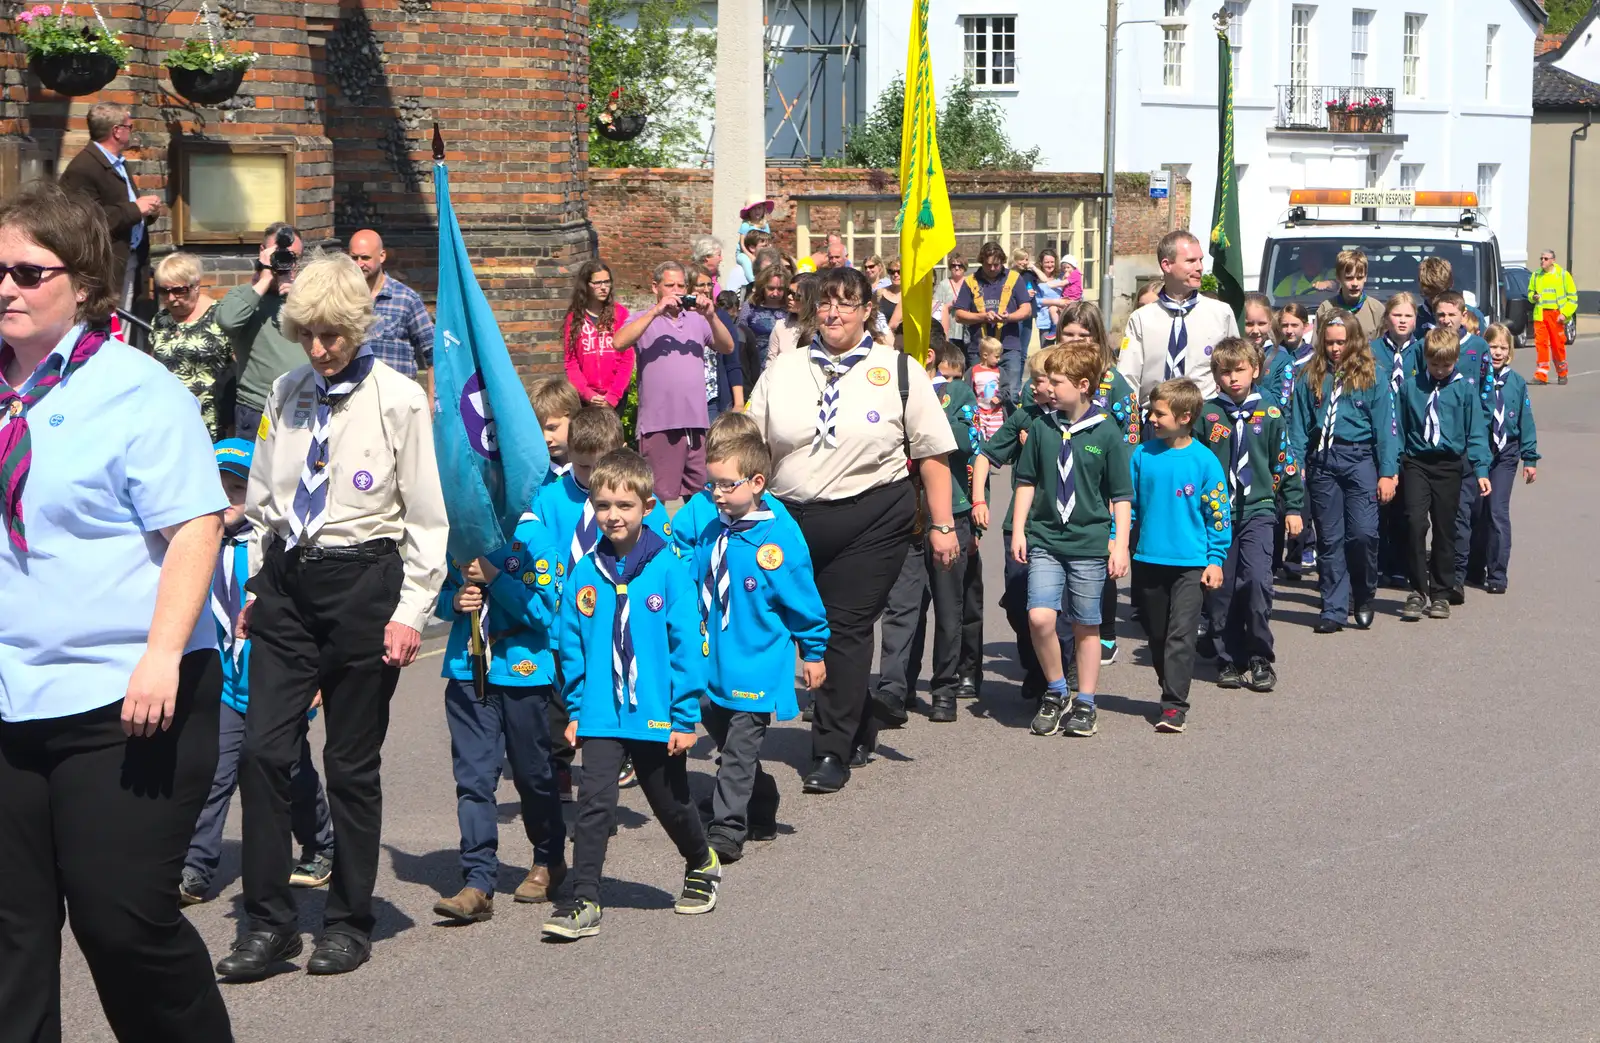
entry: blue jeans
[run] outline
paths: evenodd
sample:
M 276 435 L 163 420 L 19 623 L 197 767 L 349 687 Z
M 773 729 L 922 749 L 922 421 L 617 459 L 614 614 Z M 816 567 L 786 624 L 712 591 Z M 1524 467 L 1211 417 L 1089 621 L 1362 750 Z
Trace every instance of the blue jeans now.
M 1487 525 L 1485 585 L 1506 585 L 1512 543 L 1510 502 L 1521 465 L 1520 454 L 1520 441 L 1508 441 L 1506 447 L 1495 454 L 1490 468 L 1491 493 L 1486 502 Z
M 1102 621 L 1102 596 L 1107 574 L 1108 559 L 1078 557 L 1062 558 L 1047 550 L 1036 547 L 1029 550 L 1027 589 L 1027 609 L 1046 608 L 1067 615 L 1072 624 L 1099 627 Z
M 550 686 L 514 687 L 489 684 L 486 703 L 478 702 L 471 683 L 452 679 L 446 682 L 445 705 L 456 789 L 462 870 L 465 884 L 493 895 L 498 874 L 498 811 L 496 797 L 503 759 L 510 762 L 513 780 L 521 800 L 521 815 L 535 865 L 554 866 L 563 863 L 566 830 L 552 769 L 547 710 L 554 691 Z
M 1000 371 L 1000 395 L 1003 404 L 1008 412 L 1018 407 L 1021 403 L 1022 387 L 1026 357 L 1026 349 L 1020 345 L 1012 345 L 1008 343 L 1002 353 L 999 367 Z
M 1335 444 L 1325 451 L 1311 454 L 1307 469 L 1307 487 L 1316 524 L 1319 584 L 1322 601 L 1321 617 L 1344 624 L 1353 604 L 1358 607 L 1372 600 L 1376 593 L 1378 574 L 1377 547 L 1378 515 L 1376 451 L 1372 444 Z

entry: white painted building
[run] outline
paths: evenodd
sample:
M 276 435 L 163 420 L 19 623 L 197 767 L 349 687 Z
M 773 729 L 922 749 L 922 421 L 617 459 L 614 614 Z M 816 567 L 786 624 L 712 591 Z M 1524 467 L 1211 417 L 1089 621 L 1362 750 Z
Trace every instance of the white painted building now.
M 1477 191 L 1486 223 L 1496 231 L 1507 262 L 1525 259 L 1533 44 L 1543 13 L 1534 0 L 1363 0 L 1303 4 L 1284 0 L 1227 0 L 1236 70 L 1235 145 L 1247 277 L 1257 276 L 1265 232 L 1284 215 L 1290 189 L 1379 187 Z M 930 51 L 939 87 L 964 70 L 1005 108 L 1014 145 L 1041 147 L 1040 170 L 1097 171 L 1103 168 L 1105 4 L 1091 0 L 931 0 Z M 1225 0 L 1122 0 L 1119 32 L 1116 169 L 1123 172 L 1172 168 L 1193 182 L 1193 232 L 1208 233 L 1215 186 L 1217 67 L 1212 15 Z M 863 59 L 867 105 L 905 65 L 910 0 L 864 0 Z M 1328 99 L 1392 98 L 1392 114 L 1376 129 L 1329 126 Z

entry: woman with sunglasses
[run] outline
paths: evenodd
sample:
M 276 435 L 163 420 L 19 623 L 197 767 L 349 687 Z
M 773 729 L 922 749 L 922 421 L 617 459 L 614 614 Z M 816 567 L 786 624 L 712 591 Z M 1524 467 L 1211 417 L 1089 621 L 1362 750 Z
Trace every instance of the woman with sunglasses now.
M 779 265 L 771 265 L 760 270 L 752 284 L 749 297 L 743 304 L 737 317 L 737 323 L 746 333 L 746 339 L 753 347 L 753 355 L 758 364 L 755 369 L 745 366 L 745 380 L 752 389 L 759 374 L 764 369 L 771 339 L 776 329 L 789 315 L 788 302 L 789 296 L 787 272 Z
M 885 283 L 877 289 L 875 296 L 875 305 L 880 315 L 891 333 L 899 333 L 902 325 L 901 303 L 902 297 L 901 275 L 903 266 L 898 258 L 893 258 L 884 267 Z
M 161 309 L 151 323 L 151 347 L 153 356 L 184 384 L 200 403 L 202 416 L 214 439 L 222 437 L 216 405 L 226 377 L 230 375 L 235 361 L 230 341 L 217 322 L 214 299 L 201 287 L 203 270 L 200 257 L 181 251 L 166 256 L 155 269 L 155 281 Z
M 784 302 L 786 314 L 774 327 L 769 338 L 764 363 L 769 368 L 775 359 L 798 348 L 802 343 L 809 340 L 811 331 L 807 313 L 808 289 L 818 277 L 814 272 L 789 275 Z
M 969 369 L 978 362 L 978 347 L 974 341 L 969 347 L 967 331 L 953 316 L 953 304 L 959 295 L 967 273 L 966 261 L 958 254 L 952 253 L 947 260 L 947 277 L 935 281 L 933 297 L 934 319 L 943 326 L 948 340 L 964 349 L 967 353 Z
M 156 361 L 106 334 L 120 286 L 104 211 L 43 182 L 0 204 L 0 559 L 0 591 L 9 610 L 0 613 L 0 851 L 5 852 L 4 886 L 0 886 L 0 1037 L 33 1040 L 61 1038 L 60 935 L 63 913 L 92 972 L 111 1031 L 119 1040 L 224 1041 L 234 1038 L 203 942 L 178 907 L 178 885 L 186 848 L 217 763 L 222 676 L 215 624 L 206 607 L 227 507 L 211 443 L 193 396 Z M 97 592 L 91 613 L 84 611 L 84 592 Z

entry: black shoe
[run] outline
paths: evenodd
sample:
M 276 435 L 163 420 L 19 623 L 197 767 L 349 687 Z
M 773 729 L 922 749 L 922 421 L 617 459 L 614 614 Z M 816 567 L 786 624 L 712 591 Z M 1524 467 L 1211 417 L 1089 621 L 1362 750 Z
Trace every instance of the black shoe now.
M 956 699 L 974 699 L 978 697 L 978 688 L 975 682 L 969 679 L 964 679 L 959 684 L 956 693 Z
M 1081 700 L 1074 700 L 1063 729 L 1068 735 L 1076 737 L 1090 737 L 1097 733 L 1097 712 L 1096 707 Z
M 298 931 L 282 935 L 267 931 L 251 931 L 234 944 L 231 953 L 216 964 L 216 973 L 221 977 L 237 981 L 252 981 L 267 977 L 274 965 L 291 960 L 303 952 L 303 941 Z
M 1302 574 L 1300 571 L 1284 567 L 1278 570 L 1278 580 L 1283 583 L 1292 585 L 1299 584 L 1302 580 Z
M 1465 592 L 1463 587 L 1453 587 L 1448 593 L 1448 603 L 1452 606 L 1459 606 L 1464 605 L 1465 599 Z
M 835 755 L 828 754 L 816 759 L 811 770 L 803 779 L 803 792 L 810 794 L 825 794 L 837 792 L 849 781 L 850 771 Z M 865 747 L 857 747 L 858 752 Z
M 1412 622 L 1420 620 L 1427 611 L 1427 601 L 1421 593 L 1413 592 L 1408 595 L 1399 615 L 1402 621 Z
M 1238 689 L 1243 687 L 1243 677 L 1240 670 L 1230 661 L 1222 666 L 1215 683 L 1219 688 L 1228 689 Z
M 774 813 L 772 818 L 752 819 L 749 824 L 747 832 L 747 839 L 751 841 L 768 842 L 775 840 L 779 834 L 779 827 Z
M 1485 593 L 1493 595 L 1502 595 L 1506 593 L 1507 588 L 1504 583 L 1488 583 L 1486 582 L 1484 586 Z
M 313 975 L 332 975 L 350 973 L 370 959 L 370 941 L 353 935 L 339 932 L 326 934 L 317 944 L 306 966 L 307 973 Z
M 1569 380 L 1568 376 L 1563 375 L 1557 377 L 1557 384 L 1560 386 L 1566 386 Z
M 1171 733 L 1182 733 L 1186 727 L 1186 710 L 1170 707 L 1163 710 L 1155 725 L 1156 731 Z
M 812 722 L 814 717 L 814 703 L 810 703 L 804 708 L 801 714 L 801 719 L 805 722 Z
M 1445 598 L 1435 598 L 1432 602 L 1427 611 L 1427 615 L 1431 618 L 1436 619 L 1448 619 L 1450 616 L 1450 606 L 1449 601 Z
M 871 711 L 875 719 L 887 728 L 898 728 L 906 724 L 909 718 L 908 710 L 904 703 L 874 691 L 871 698 Z
M 1215 639 L 1209 632 L 1202 632 L 1197 639 L 1196 646 L 1196 655 L 1203 659 L 1216 659 L 1218 655 Z
M 1344 629 L 1343 623 L 1337 620 L 1325 617 L 1321 617 L 1314 627 L 1314 633 L 1319 634 L 1330 634 L 1339 632 Z
M 849 762 L 849 766 L 852 770 L 865 767 L 870 763 L 872 751 L 869 746 L 863 744 L 854 746 Z
M 1249 676 L 1244 680 L 1244 684 L 1249 690 L 1260 693 L 1271 692 L 1275 686 L 1277 679 L 1272 663 L 1261 657 L 1255 657 L 1251 659 Z
M 930 721 L 936 723 L 951 723 L 957 720 L 957 695 L 953 692 L 945 691 L 932 695 L 932 707 L 929 717 Z
M 729 864 L 739 861 L 742 857 L 742 847 L 735 847 L 724 839 L 718 838 L 717 842 L 708 844 L 709 849 L 714 853 L 721 864 Z
M 1358 629 L 1365 630 L 1370 629 L 1374 622 L 1375 612 L 1373 604 L 1369 601 L 1357 607 L 1354 614 L 1355 625 Z

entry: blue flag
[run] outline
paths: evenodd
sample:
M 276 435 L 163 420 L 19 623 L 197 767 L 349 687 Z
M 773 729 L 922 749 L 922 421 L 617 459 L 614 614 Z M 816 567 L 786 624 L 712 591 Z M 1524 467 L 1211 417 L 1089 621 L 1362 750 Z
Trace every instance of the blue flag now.
M 489 554 L 509 542 L 523 513 L 527 511 L 547 472 L 550 462 L 540 423 L 510 357 L 494 315 L 476 279 L 450 199 L 448 173 L 443 162 L 435 162 L 435 185 L 439 227 L 439 266 L 434 358 L 435 390 L 434 438 L 437 462 L 450 525 L 449 554 L 458 562 Z

